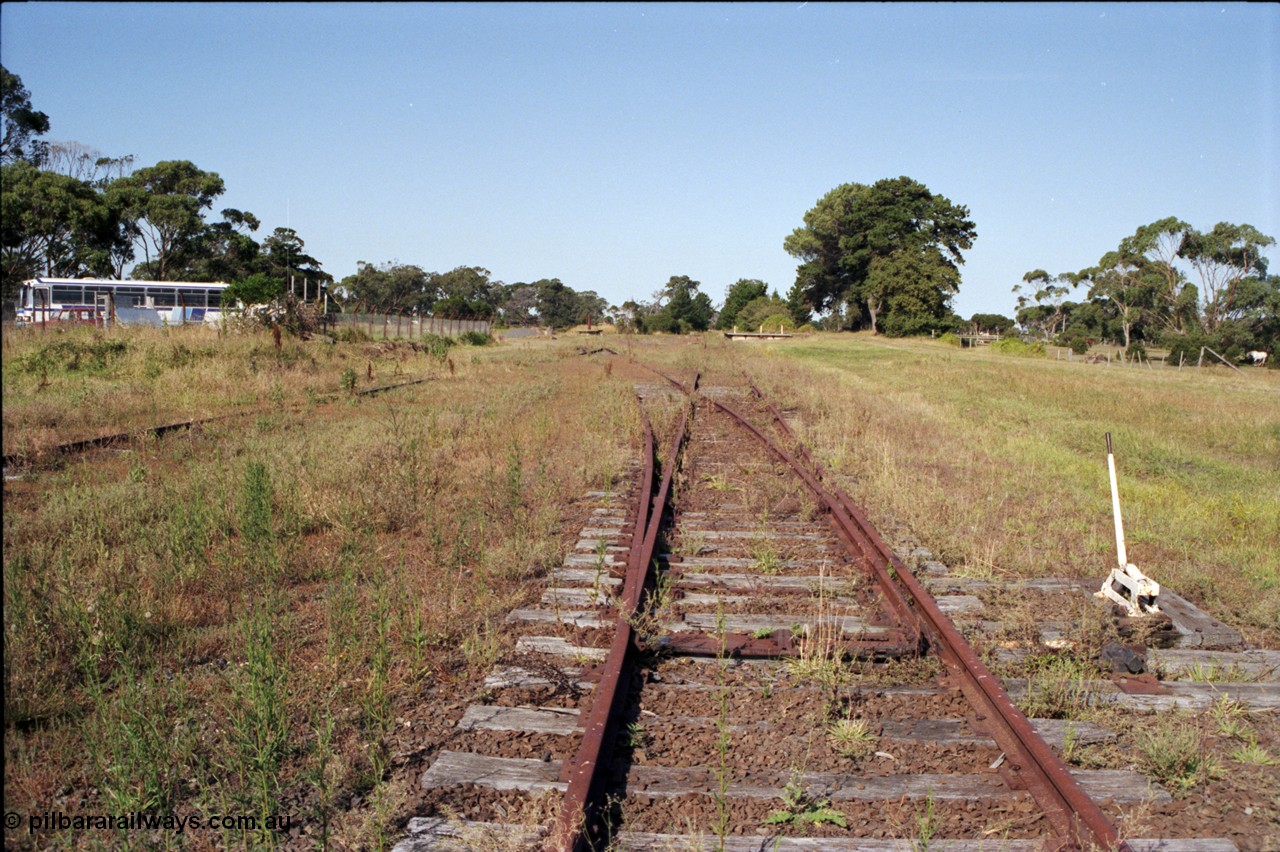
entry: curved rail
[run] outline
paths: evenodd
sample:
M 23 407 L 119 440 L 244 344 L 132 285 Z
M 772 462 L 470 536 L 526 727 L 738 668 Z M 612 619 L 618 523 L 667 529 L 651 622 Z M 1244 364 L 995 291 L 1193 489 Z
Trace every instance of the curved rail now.
M 602 756 L 610 752 L 617 730 L 617 722 L 626 698 L 625 685 L 637 652 L 632 620 L 640 605 L 644 589 L 648 584 L 661 521 L 688 428 L 689 410 L 686 406 L 666 459 L 658 493 L 654 497 L 655 445 L 651 423 L 641 408 L 644 427 L 644 462 L 636 520 L 613 638 L 593 701 L 585 720 L 583 737 L 576 755 L 565 763 L 563 772 L 568 784 L 557 823 L 546 849 L 550 852 L 578 852 L 601 840 L 603 831 L 598 819 L 603 789 Z M 699 376 L 694 376 L 693 387 L 697 387 Z
M 1071 775 L 1069 770 L 1038 734 L 931 595 L 886 544 L 863 513 L 838 488 L 823 484 L 815 473 L 730 406 L 709 397 L 707 401 L 757 437 L 802 478 L 831 518 L 841 537 L 863 555 L 867 567 L 877 579 L 892 609 L 917 629 L 922 642 L 934 648 L 952 672 L 959 676 L 960 685 L 985 727 L 1008 756 L 1006 776 L 1012 785 L 1024 787 L 1036 799 L 1058 834 L 1075 847 L 1129 850 L 1108 818 Z M 797 437 L 775 406 L 771 406 L 773 416 L 810 467 L 817 467 L 810 452 Z M 649 369 L 692 397 L 696 392 L 650 366 Z M 747 379 L 754 393 L 764 400 L 763 392 Z

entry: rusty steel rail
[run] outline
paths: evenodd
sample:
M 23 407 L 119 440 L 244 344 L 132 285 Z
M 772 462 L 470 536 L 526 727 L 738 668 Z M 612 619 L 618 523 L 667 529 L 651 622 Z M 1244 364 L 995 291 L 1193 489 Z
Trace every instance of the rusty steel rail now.
M 1038 734 L 931 595 L 879 535 L 867 518 L 840 489 L 820 482 L 821 469 L 773 404 L 769 403 L 773 417 L 798 450 L 793 455 L 730 406 L 709 397 L 707 401 L 753 434 L 803 479 L 828 514 L 841 539 L 862 556 L 866 566 L 878 582 L 891 609 L 919 631 L 923 647 L 932 647 L 959 681 L 960 688 L 977 711 L 977 719 L 1008 756 L 1002 771 L 1011 786 L 1025 788 L 1042 808 L 1063 842 L 1076 848 L 1130 850 L 1108 818 L 1071 775 L 1069 769 Z M 652 367 L 648 368 L 691 396 L 696 393 Z M 754 394 L 767 402 L 759 388 L 747 378 Z
M 143 436 L 159 437 L 169 433 L 193 428 L 235 418 L 268 413 L 274 409 L 268 407 L 176 422 L 58 444 L 45 450 L 40 454 L 59 455 L 70 455 L 98 448 L 103 448 L 130 441 Z M 356 396 L 369 396 L 411 385 L 421 384 L 431 379 L 421 378 L 378 387 L 355 391 Z M 18 452 L 4 455 L 2 459 L 3 468 L 7 469 L 21 461 L 30 459 L 33 454 Z
M 593 700 L 584 722 L 584 732 L 577 753 L 563 766 L 562 777 L 568 784 L 556 825 L 546 846 L 547 852 L 582 852 L 603 839 L 603 828 L 599 819 L 604 785 L 603 757 L 610 753 L 616 735 L 618 720 L 626 700 L 630 672 L 638 650 L 631 621 L 640 606 L 645 588 L 648 584 L 663 513 L 688 428 L 689 410 L 686 406 L 664 463 L 662 480 L 656 496 L 652 493 L 655 465 L 655 444 L 650 421 L 641 408 L 644 427 L 644 463 L 636 518 L 613 638 Z M 692 383 L 696 389 L 699 376 Z

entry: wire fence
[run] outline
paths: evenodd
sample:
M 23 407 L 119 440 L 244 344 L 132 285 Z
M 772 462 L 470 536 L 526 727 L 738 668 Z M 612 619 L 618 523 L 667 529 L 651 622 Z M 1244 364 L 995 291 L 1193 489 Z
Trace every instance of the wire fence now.
M 492 333 L 492 320 L 469 320 L 440 317 L 407 316 L 393 314 L 353 313 L 330 314 L 327 318 L 327 324 L 335 331 L 349 329 L 362 331 L 370 337 L 384 339 L 419 337 L 429 333 L 453 338 L 467 332 Z

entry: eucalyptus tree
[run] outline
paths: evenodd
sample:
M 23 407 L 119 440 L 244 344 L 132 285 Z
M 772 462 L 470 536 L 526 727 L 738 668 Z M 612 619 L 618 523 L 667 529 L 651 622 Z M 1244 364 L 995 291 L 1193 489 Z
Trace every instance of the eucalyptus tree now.
M 19 77 L 0 65 L 0 165 L 5 165 L 21 160 L 39 164 L 43 158 L 46 144 L 34 138 L 48 132 L 51 126 L 47 114 L 34 109 L 30 99 L 30 94 Z
M 460 266 L 444 273 L 429 273 L 429 284 L 440 294 L 433 306 L 433 312 L 443 316 L 468 319 L 487 318 L 495 315 L 504 297 L 504 286 L 502 282 L 492 280 L 490 270 L 477 266 Z
M 100 189 L 131 172 L 135 159 L 133 155 L 110 157 L 97 149 L 76 141 L 49 141 L 41 165 L 43 169 L 74 177 Z
M 1178 254 L 1196 271 L 1199 281 L 1202 323 L 1205 331 L 1212 335 L 1224 321 L 1243 318 L 1248 312 L 1253 301 L 1250 297 L 1267 275 L 1267 261 L 1261 250 L 1275 244 L 1275 239 L 1260 232 L 1251 225 L 1221 222 L 1205 234 L 1191 228 L 1185 233 Z
M 110 187 L 126 221 L 135 244 L 142 251 L 143 261 L 133 272 L 134 277 L 143 277 L 154 280 L 166 280 L 177 272 L 177 260 L 201 235 L 207 225 L 202 214 L 226 188 L 218 173 L 202 171 L 189 161 L 163 161 L 153 166 L 140 169 L 113 182 Z
M 1110 252 L 1104 255 L 1097 266 L 1081 271 L 1078 278 L 1091 286 L 1088 293 L 1090 299 L 1100 304 L 1121 328 L 1125 349 L 1130 347 L 1134 327 L 1156 314 L 1157 300 L 1166 279 L 1162 265 L 1151 261 L 1142 256 L 1124 252 L 1122 243 L 1122 250 Z
M 1122 239 L 1117 249 L 1105 255 L 1099 265 L 1111 269 L 1126 267 L 1139 270 L 1144 283 L 1143 289 L 1150 287 L 1150 316 L 1167 329 L 1181 334 L 1196 320 L 1195 293 L 1188 290 L 1186 278 L 1177 264 L 1180 249 L 1190 226 L 1183 220 L 1170 216 L 1139 227 L 1133 234 Z M 1135 283 L 1131 280 L 1121 286 L 1132 288 Z M 1188 311 L 1188 301 L 1193 309 Z
M 509 326 L 533 325 L 537 319 L 536 314 L 538 303 L 538 290 L 532 285 L 521 281 L 507 286 L 499 304 L 499 315 L 504 323 Z
M 539 323 L 557 329 L 569 328 L 582 321 L 581 305 L 577 293 L 557 278 L 535 280 L 532 285 L 537 295 L 536 307 Z
M 1053 276 L 1041 268 L 1024 273 L 1022 284 L 1015 285 L 1013 292 L 1018 295 L 1016 319 L 1020 327 L 1038 330 L 1044 340 L 1048 341 L 1064 327 L 1067 314 L 1066 298 L 1079 283 L 1081 277 L 1076 273 L 1061 273 Z
M 0 252 L 3 258 L 3 276 L 6 297 L 11 296 L 18 282 L 34 275 L 69 277 L 92 271 L 99 256 L 97 252 L 109 237 L 112 214 L 93 187 L 83 181 L 56 172 L 40 170 L 26 160 L 16 160 L 0 168 Z
M 428 275 L 420 266 L 393 262 L 376 265 L 358 260 L 356 273 L 342 279 L 338 285 L 338 290 L 347 295 L 347 301 L 371 311 L 398 312 L 416 310 L 426 311 L 438 299 L 438 290 L 429 284 Z
M 1003 335 L 1013 329 L 1016 324 L 1012 318 L 999 314 L 974 313 L 968 321 L 970 330 L 975 334 L 986 334 Z

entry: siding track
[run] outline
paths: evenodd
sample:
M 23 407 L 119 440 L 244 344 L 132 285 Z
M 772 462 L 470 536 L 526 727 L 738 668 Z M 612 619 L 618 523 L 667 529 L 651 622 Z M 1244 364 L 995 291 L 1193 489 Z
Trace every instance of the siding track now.
M 1154 849 L 1211 852 L 1236 848 L 1221 840 L 1122 841 L 1109 816 L 1121 804 L 1169 797 L 1136 772 L 1070 770 L 1049 745 L 1114 738 L 1101 727 L 1026 719 L 952 624 L 948 612 L 964 611 L 969 595 L 932 596 L 877 534 L 861 511 L 826 481 L 781 415 L 750 383 L 721 376 L 708 386 L 663 377 L 669 383 L 638 385 L 642 408 L 670 433 L 660 440 L 646 416 L 644 456 L 630 494 L 593 494 L 593 515 L 538 605 L 514 610 L 508 620 L 523 625 L 518 665 L 504 665 L 490 676 L 483 699 L 467 709 L 448 748 L 439 752 L 420 780 L 441 817 L 411 820 L 410 835 L 396 849 L 672 849 Z

